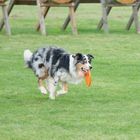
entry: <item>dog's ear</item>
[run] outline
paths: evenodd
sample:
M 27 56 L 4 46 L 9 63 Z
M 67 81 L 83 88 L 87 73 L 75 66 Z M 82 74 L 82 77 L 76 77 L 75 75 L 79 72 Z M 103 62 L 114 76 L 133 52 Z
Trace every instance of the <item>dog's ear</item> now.
M 80 53 L 76 53 L 74 56 L 75 59 L 77 60 L 81 60 L 83 57 L 84 56 Z
M 87 54 L 88 58 L 92 60 L 93 58 L 94 60 L 94 56 L 90 54 Z

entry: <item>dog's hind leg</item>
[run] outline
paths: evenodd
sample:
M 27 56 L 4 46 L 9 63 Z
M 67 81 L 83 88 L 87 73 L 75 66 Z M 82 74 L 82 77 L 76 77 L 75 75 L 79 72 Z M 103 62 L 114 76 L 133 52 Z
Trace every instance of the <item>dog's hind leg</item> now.
M 66 94 L 68 91 L 68 86 L 66 82 L 62 82 L 61 89 L 62 90 L 57 91 L 57 96 Z
M 43 84 L 43 80 L 44 79 L 38 78 L 38 85 L 40 90 L 42 94 L 47 94 L 47 91 Z

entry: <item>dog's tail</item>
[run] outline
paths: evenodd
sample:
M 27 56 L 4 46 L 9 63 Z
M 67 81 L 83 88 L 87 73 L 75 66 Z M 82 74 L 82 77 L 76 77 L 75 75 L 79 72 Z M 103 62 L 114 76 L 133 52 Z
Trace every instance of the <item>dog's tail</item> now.
M 33 54 L 30 50 L 26 49 L 25 51 L 24 49 L 24 59 L 25 63 L 28 68 L 32 68 L 31 62 Z

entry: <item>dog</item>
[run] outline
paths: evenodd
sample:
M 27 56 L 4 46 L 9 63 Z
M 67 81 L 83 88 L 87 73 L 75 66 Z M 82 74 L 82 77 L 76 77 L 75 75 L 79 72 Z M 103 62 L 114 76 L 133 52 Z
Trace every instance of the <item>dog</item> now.
M 41 92 L 41 93 L 46 94 L 48 89 L 50 99 L 54 100 L 56 96 L 60 95 L 65 94 L 68 92 L 68 83 L 72 83 L 77 84 L 81 82 L 84 77 L 84 74 L 88 71 L 92 69 L 91 62 L 94 57 L 90 54 L 85 55 L 85 54 L 78 53 L 74 54 L 67 53 L 64 49 L 52 46 L 48 46 L 44 48 L 39 48 L 38 50 L 33 53 L 29 50 L 28 49 L 24 51 L 24 60 L 27 67 L 32 69 L 38 79 L 38 85 Z M 58 84 L 60 84 L 61 88 L 62 89 L 56 92 L 56 89 Z M 46 82 L 46 89 L 45 86 L 43 84 L 44 79 Z

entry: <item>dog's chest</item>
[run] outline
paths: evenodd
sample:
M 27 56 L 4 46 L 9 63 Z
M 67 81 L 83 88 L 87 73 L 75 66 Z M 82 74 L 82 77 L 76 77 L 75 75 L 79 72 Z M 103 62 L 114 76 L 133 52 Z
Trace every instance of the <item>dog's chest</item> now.
M 77 84 L 81 82 L 82 78 L 77 77 L 79 76 L 74 76 L 69 73 L 70 72 L 62 71 L 62 70 L 58 72 L 57 75 L 59 77 L 60 81 L 63 81 L 64 82 Z

